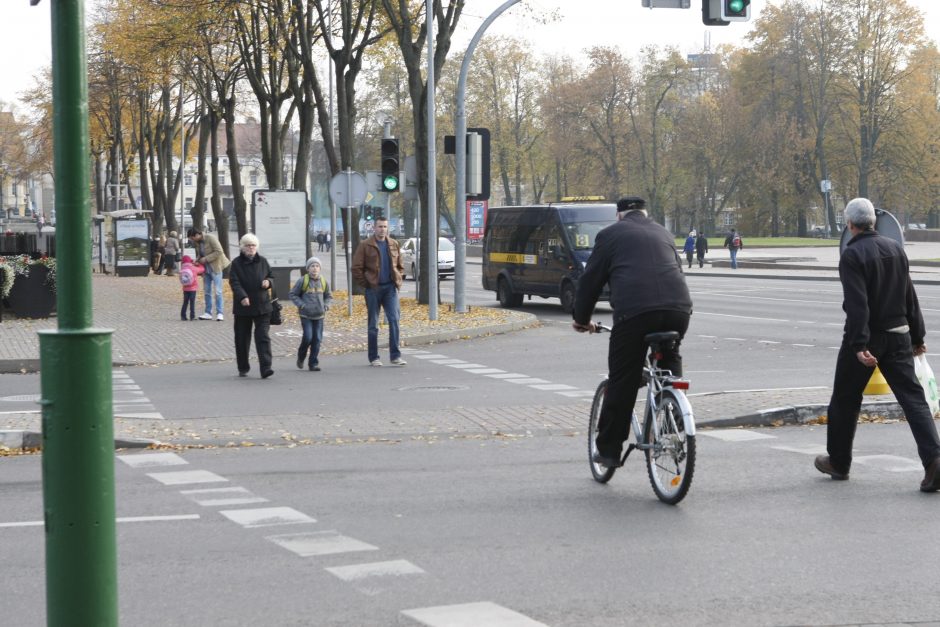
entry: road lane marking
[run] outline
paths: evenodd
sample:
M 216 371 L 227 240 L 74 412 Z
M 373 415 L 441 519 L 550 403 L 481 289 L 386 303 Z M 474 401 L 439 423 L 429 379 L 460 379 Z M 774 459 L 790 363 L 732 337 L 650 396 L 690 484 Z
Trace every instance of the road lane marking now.
M 147 473 L 148 476 L 158 481 L 164 485 L 183 485 L 197 483 L 207 483 L 228 482 L 228 479 L 209 471 L 203 470 L 196 470 L 192 471 L 182 471 L 159 473 Z
M 568 397 L 573 398 L 580 398 L 593 397 L 596 391 L 584 390 L 575 390 L 573 391 L 560 391 L 556 392 L 557 394 Z
M 795 347 L 813 347 L 816 345 L 806 344 L 795 343 L 791 345 Z
M 142 453 L 138 454 L 130 454 L 118 455 L 117 458 L 132 468 L 140 468 L 168 466 L 188 465 L 187 461 L 175 453 Z
M 439 606 L 403 610 L 402 614 L 430 627 L 465 627 L 480 625 L 485 625 L 489 627 L 548 627 L 543 623 L 533 620 L 522 614 L 491 602 L 478 602 L 455 605 Z
M 746 341 L 746 339 L 745 338 L 731 337 L 726 337 L 723 339 L 733 341 Z
M 742 429 L 716 429 L 714 430 L 701 430 L 697 431 L 702 435 L 729 442 L 737 442 L 766 439 L 776 439 L 776 436 L 756 432 Z
M 778 341 L 762 340 L 758 340 L 758 343 L 767 344 L 780 344 L 782 343 Z
M 450 364 L 449 367 L 458 369 L 479 368 L 486 368 L 487 366 L 481 364 L 469 363 L 461 363 L 459 364 Z
M 518 373 L 504 373 L 500 374 L 489 374 L 484 376 L 490 377 L 496 379 L 504 379 L 529 378 L 529 375 L 522 374 Z
M 826 447 L 823 445 L 809 445 L 797 447 L 782 445 L 772 446 L 771 449 L 807 455 L 818 455 L 827 453 Z
M 334 530 L 329 531 L 267 536 L 266 539 L 302 557 L 307 557 L 366 551 L 379 550 L 376 546 L 340 534 Z
M 272 507 L 265 508 L 230 510 L 220 510 L 219 513 L 234 522 L 246 528 L 252 528 L 292 524 L 315 523 L 315 519 L 295 509 L 288 507 Z
M 187 520 L 197 520 L 201 516 L 197 514 L 186 514 L 182 515 L 143 516 L 133 517 L 118 517 L 114 520 L 119 523 L 154 522 L 161 522 Z M 26 521 L 20 522 L 0 523 L 0 528 L 33 527 L 44 526 L 44 521 Z
M 910 458 L 883 454 L 875 454 L 877 455 L 857 456 L 853 457 L 853 464 L 858 463 L 875 467 L 881 470 L 892 472 L 914 472 L 918 473 L 923 472 L 924 466 L 919 460 L 915 460 Z
M 475 374 L 481 374 L 485 375 L 505 373 L 505 371 L 497 368 L 476 368 L 472 369 L 466 369 L 465 372 L 469 372 Z
M 507 382 L 518 384 L 547 384 L 551 382 L 543 379 L 537 378 L 529 378 L 519 379 L 513 378 L 515 379 L 506 379 Z
M 351 582 L 371 577 L 398 576 L 417 574 L 425 574 L 425 570 L 406 560 L 400 559 L 388 561 L 324 568 L 329 572 L 343 581 Z
M 548 383 L 546 384 L 538 384 L 530 385 L 531 388 L 544 391 L 553 391 L 572 390 L 576 390 L 576 387 L 564 384 L 552 383 Z
M 413 356 L 417 359 L 446 359 L 447 356 L 439 354 L 430 353 L 428 354 L 414 354 Z
M 695 315 L 706 315 L 720 317 L 724 317 L 742 319 L 775 322 L 790 322 L 790 320 L 750 316 L 727 314 L 707 312 L 696 311 Z
M 180 493 L 201 506 L 209 507 L 214 506 L 228 506 L 250 504 L 268 502 L 266 498 L 254 495 L 244 487 L 229 487 L 225 488 L 215 488 L 188 490 L 182 490 Z
M 449 365 L 454 364 L 467 363 L 463 360 L 450 358 L 443 359 L 437 359 L 431 360 L 431 363 L 442 365 Z

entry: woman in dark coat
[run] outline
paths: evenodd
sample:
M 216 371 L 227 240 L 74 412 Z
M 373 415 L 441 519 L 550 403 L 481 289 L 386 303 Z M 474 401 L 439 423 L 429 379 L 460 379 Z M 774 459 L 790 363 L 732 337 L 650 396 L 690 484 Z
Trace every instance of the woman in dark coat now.
M 260 370 L 262 380 L 274 374 L 272 367 L 272 352 L 269 331 L 272 308 L 269 290 L 273 284 L 273 273 L 266 259 L 257 253 L 259 242 L 255 235 L 250 233 L 243 236 L 239 242 L 241 253 L 231 264 L 229 280 L 233 296 L 234 336 L 238 374 L 243 378 L 250 371 L 249 358 L 251 339 L 253 329 Z

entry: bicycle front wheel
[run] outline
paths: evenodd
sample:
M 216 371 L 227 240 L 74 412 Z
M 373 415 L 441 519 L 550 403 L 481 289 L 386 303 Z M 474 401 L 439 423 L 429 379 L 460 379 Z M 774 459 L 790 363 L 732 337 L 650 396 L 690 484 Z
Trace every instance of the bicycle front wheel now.
M 652 421 L 647 415 L 646 435 L 645 440 L 651 446 L 645 451 L 649 478 L 654 491 L 659 499 L 668 504 L 677 504 L 685 497 L 691 485 L 694 471 L 695 455 L 695 436 L 686 433 L 681 407 L 674 390 L 664 389 L 660 397 L 655 417 L 655 430 Z
M 594 452 L 597 452 L 596 441 L 599 420 L 602 406 L 606 393 L 608 380 L 604 379 L 599 385 L 595 393 L 591 408 L 588 432 L 588 458 L 592 474 L 595 480 L 601 483 L 606 483 L 611 479 L 615 472 L 616 468 L 604 466 L 593 461 Z

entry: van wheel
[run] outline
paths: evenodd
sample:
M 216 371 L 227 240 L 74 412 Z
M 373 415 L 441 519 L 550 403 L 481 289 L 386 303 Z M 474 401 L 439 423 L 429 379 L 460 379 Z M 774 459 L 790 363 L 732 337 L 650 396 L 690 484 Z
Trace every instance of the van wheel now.
M 574 308 L 575 296 L 575 287 L 570 281 L 566 281 L 562 286 L 560 294 L 561 305 L 564 312 L 567 313 L 572 313 Z
M 513 307 L 517 307 L 522 304 L 523 296 L 522 294 L 516 294 L 512 293 L 508 280 L 502 277 L 498 280 L 497 291 L 497 297 L 500 303 L 501 307 L 506 308 Z

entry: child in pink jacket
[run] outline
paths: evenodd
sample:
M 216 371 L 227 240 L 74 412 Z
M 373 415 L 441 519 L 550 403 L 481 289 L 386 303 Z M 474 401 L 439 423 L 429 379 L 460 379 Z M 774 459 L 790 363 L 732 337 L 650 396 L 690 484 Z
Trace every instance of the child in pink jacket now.
M 189 321 L 195 320 L 195 307 L 196 295 L 198 284 L 198 276 L 204 273 L 204 268 L 202 265 L 193 263 L 192 258 L 186 255 L 181 258 L 181 265 L 179 273 L 179 279 L 183 289 L 183 302 L 180 314 L 183 321 L 187 321 L 186 312 L 187 306 L 189 310 Z

